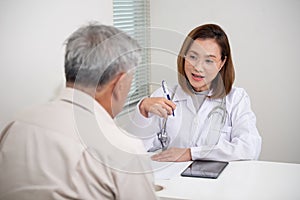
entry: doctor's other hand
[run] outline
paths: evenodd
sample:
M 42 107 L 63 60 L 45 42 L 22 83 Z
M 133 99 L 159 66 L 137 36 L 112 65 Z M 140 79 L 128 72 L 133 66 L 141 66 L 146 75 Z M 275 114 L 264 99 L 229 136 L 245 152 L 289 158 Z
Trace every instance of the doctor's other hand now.
M 173 110 L 175 110 L 176 106 L 173 102 L 165 98 L 161 97 L 151 97 L 143 99 L 139 106 L 139 109 L 141 113 L 143 116 L 148 118 L 149 117 L 149 113 L 152 113 L 161 117 L 166 118 L 167 116 L 172 114 Z
M 191 152 L 190 148 L 170 148 L 166 150 L 152 156 L 151 157 L 152 160 L 162 162 L 179 162 L 192 161 Z

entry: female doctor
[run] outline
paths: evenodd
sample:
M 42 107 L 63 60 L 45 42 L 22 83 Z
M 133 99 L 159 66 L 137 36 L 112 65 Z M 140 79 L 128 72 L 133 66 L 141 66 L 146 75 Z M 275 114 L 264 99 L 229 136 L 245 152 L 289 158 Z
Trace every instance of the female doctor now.
M 230 47 L 226 33 L 218 25 L 212 24 L 206 24 L 193 29 L 187 36 L 182 46 L 177 59 L 178 75 L 178 85 L 168 88 L 171 100 L 166 99 L 163 88 L 160 88 L 153 93 L 151 97 L 142 99 L 131 117 L 131 121 L 126 129 L 138 137 L 142 138 L 148 151 L 155 151 L 162 148 L 164 150 L 152 156 L 152 159 L 158 161 L 185 161 L 201 159 L 218 160 L 228 161 L 237 160 L 257 159 L 261 150 L 261 138 L 256 127 L 256 119 L 255 115 L 251 109 L 249 97 L 244 89 L 232 86 L 234 81 L 235 76 Z

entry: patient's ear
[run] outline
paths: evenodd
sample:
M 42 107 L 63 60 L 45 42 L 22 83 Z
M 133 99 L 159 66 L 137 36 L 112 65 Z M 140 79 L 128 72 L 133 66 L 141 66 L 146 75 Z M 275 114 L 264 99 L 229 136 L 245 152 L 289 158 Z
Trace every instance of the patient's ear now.
M 114 79 L 114 81 L 112 93 L 113 97 L 117 100 L 122 99 L 122 92 L 124 85 L 124 81 L 126 77 L 126 73 L 121 73 L 117 75 Z
M 126 73 L 119 73 L 119 74 L 114 77 L 114 78 L 104 85 L 100 86 L 102 87 L 97 87 L 96 91 L 95 96 L 96 101 L 101 104 L 104 109 L 110 114 L 112 118 L 116 116 L 122 109 L 125 101 L 127 97 L 127 93 L 123 93 L 125 92 L 123 91 L 128 92 L 125 87 L 126 87 L 125 81 L 126 77 Z
M 118 75 L 118 77 L 114 80 L 116 80 L 115 83 L 114 88 L 112 92 L 112 102 L 111 100 L 112 105 L 111 105 L 113 116 L 115 116 L 120 112 L 122 111 L 124 104 L 126 100 L 131 86 L 131 82 L 133 77 L 132 73 L 122 73 Z

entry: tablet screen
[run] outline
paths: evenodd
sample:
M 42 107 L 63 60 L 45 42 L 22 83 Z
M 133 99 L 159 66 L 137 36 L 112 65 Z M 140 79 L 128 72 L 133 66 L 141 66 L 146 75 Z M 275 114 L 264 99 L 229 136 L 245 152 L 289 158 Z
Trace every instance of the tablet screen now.
M 181 174 L 183 176 L 193 177 L 212 178 L 217 178 L 228 164 L 228 162 L 216 161 L 197 160 L 196 160 L 187 167 Z

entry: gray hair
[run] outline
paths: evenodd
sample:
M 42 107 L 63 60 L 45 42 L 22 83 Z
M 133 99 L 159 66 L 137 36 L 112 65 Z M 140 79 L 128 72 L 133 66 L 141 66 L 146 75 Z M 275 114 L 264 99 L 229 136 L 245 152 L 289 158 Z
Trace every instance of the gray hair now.
M 122 72 L 127 72 L 138 64 L 140 56 L 140 47 L 136 41 L 128 35 L 115 27 L 104 25 L 90 24 L 80 28 L 73 33 L 66 41 L 65 66 L 65 70 L 66 82 L 73 83 L 86 87 L 95 87 L 103 85 L 107 83 L 111 80 L 118 74 Z

